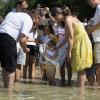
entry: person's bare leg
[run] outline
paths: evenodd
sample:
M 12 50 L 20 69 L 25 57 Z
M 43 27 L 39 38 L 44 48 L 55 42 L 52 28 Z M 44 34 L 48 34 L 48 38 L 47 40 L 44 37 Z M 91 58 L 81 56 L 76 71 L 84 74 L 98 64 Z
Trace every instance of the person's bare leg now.
M 32 66 L 32 79 L 34 79 L 35 75 L 35 62 Z
M 29 66 L 29 79 L 34 79 L 35 75 L 35 64 L 32 64 L 32 66 Z
M 26 62 L 24 66 L 23 67 L 23 79 L 26 79 L 27 77 L 27 71 L 29 63 L 29 54 L 26 54 Z
M 30 55 L 29 68 L 29 79 L 34 79 L 35 75 L 35 57 L 31 55 Z
M 40 66 L 41 70 L 41 79 L 43 80 L 47 80 L 46 69 L 45 68 L 45 64 L 41 64 Z
M 83 70 L 81 71 L 79 71 L 78 74 L 78 82 L 77 80 L 78 84 L 76 84 L 80 87 L 84 87 L 85 79 L 86 75 L 85 77 L 85 71 Z
M 26 79 L 27 77 L 27 67 L 29 66 L 26 65 L 24 66 L 23 67 L 23 79 Z
M 60 72 L 61 80 L 61 84 L 59 85 L 64 86 L 65 86 L 65 69 L 64 65 L 60 67 Z
M 14 83 L 15 76 L 15 72 L 9 72 L 4 69 L 2 70 L 3 72 L 2 71 L 3 74 L 2 75 L 4 83 L 4 87 L 9 89 L 8 90 L 8 91 L 12 91 Z M 4 77 L 5 75 L 5 79 Z
M 49 85 L 56 85 L 55 80 L 56 68 L 56 66 L 52 64 L 51 65 L 51 66 L 48 64 L 49 65 L 47 71 L 46 69 L 48 79 Z M 52 68 L 49 68 L 50 67 Z
M 99 86 L 100 84 L 100 64 L 96 64 L 96 80 L 98 84 Z
M 17 66 L 15 74 L 15 82 L 20 80 L 21 76 L 21 65 L 17 65 Z
M 4 88 L 5 88 L 9 87 L 7 85 L 7 78 L 5 77 L 7 77 L 6 73 L 6 69 L 3 68 L 2 71 L 2 78 L 4 86 Z
M 72 73 L 72 68 L 70 64 L 68 65 L 67 66 L 67 72 L 68 80 L 68 84 L 66 85 L 71 86 Z
M 49 86 L 50 85 L 54 85 L 52 86 L 56 85 L 55 80 L 55 75 L 51 76 L 53 75 L 48 75 Z
M 14 83 L 15 76 L 15 72 L 11 73 L 7 72 L 8 80 L 8 90 L 11 91 L 12 91 Z
M 89 84 L 90 85 L 94 85 L 95 81 L 95 76 L 93 75 L 89 76 L 87 76 L 87 77 Z

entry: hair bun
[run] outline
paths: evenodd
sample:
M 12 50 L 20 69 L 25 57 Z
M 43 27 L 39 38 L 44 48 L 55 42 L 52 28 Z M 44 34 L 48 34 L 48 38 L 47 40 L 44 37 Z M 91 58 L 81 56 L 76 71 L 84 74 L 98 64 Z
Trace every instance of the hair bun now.
M 52 16 L 56 16 L 58 14 L 62 14 L 63 12 L 63 10 L 59 7 L 54 7 L 53 9 L 52 7 L 51 14 Z
M 70 7 L 65 6 L 61 9 L 63 9 L 63 15 L 66 16 L 70 15 L 71 13 L 70 9 L 68 8 Z

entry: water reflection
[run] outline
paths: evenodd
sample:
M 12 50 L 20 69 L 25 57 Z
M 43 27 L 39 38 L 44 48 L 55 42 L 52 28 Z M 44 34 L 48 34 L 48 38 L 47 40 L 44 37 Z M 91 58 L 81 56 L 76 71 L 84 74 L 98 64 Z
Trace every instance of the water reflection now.
M 26 84 L 20 83 L 22 84 L 16 84 L 16 87 L 15 87 L 13 92 L 12 93 L 8 95 L 7 90 L 3 89 L 0 88 L 0 100 L 99 100 L 100 96 L 99 93 L 100 95 L 100 90 L 98 88 L 86 86 L 86 88 L 85 89 L 73 87 L 56 87 L 44 85 Z
M 99 100 L 100 98 L 100 88 L 96 86 L 87 86 L 86 84 L 85 88 L 78 88 L 74 86 L 70 87 L 64 86 L 66 87 L 60 87 L 58 83 L 58 86 L 49 86 L 48 87 L 47 82 L 41 81 L 40 78 L 36 78 L 36 80 L 34 81 L 25 80 L 21 80 L 21 82 L 19 83 L 15 83 L 15 86 L 13 91 L 9 93 L 8 92 L 6 89 L 0 88 L 0 100 Z M 0 85 L 2 88 L 1 82 L 0 80 Z M 59 83 L 59 80 L 56 81 Z

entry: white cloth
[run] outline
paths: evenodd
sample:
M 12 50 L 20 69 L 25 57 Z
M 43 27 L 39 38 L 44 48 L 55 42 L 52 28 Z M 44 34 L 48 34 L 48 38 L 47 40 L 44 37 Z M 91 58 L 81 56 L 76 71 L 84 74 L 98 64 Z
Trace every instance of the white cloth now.
M 53 64 L 58 66 L 59 65 L 58 58 L 58 52 L 59 54 L 58 50 L 50 51 L 47 49 L 46 52 L 46 56 L 45 57 L 47 62 L 51 62 Z
M 56 35 L 60 34 L 58 32 L 59 26 L 56 22 L 53 26 L 54 31 L 55 35 Z
M 27 42 L 27 45 L 36 45 L 35 39 L 39 38 L 38 37 L 38 34 L 36 30 L 36 33 L 32 32 L 29 33 L 27 37 L 28 37 L 28 41 L 34 41 L 32 42 Z
M 100 4 L 96 7 L 96 11 L 93 19 L 93 26 L 94 26 L 99 23 L 100 23 Z M 92 33 L 94 41 L 95 42 L 100 42 L 100 29 L 96 30 Z
M 8 34 L 17 41 L 19 40 L 21 33 L 27 36 L 27 35 L 30 31 L 32 27 L 33 23 L 32 19 L 31 18 L 28 14 L 21 12 L 12 12 L 8 13 L 8 14 L 5 19 L 0 26 L 0 33 L 7 33 Z
M 42 43 L 48 43 L 50 41 L 50 37 L 47 35 L 42 35 L 41 38 Z
M 39 62 L 42 64 L 46 64 L 46 61 L 44 61 L 46 49 L 47 44 L 50 40 L 49 36 L 47 35 L 41 35 L 41 40 L 42 44 L 40 44 L 39 49 L 40 53 L 40 57 Z
M 60 47 L 59 49 L 58 56 L 56 61 L 57 65 L 58 63 L 60 67 L 62 66 L 65 60 L 67 54 L 67 50 L 68 44 L 65 39 L 66 39 L 65 34 L 65 28 L 62 27 L 56 23 L 55 23 L 53 27 L 55 34 L 56 35 L 60 36 L 59 37 L 59 41 L 60 40 L 57 44 L 57 46 L 62 45 L 61 49 Z M 53 60 L 53 62 L 54 62 L 54 61 Z
M 39 48 L 40 53 L 44 53 L 46 48 L 47 43 L 51 40 L 50 39 L 48 35 L 43 35 L 42 34 L 41 39 L 42 44 L 40 46 L 40 50 Z
M 66 44 L 61 48 L 59 49 L 58 58 L 59 65 L 61 68 L 65 60 L 67 53 L 67 49 L 68 45 Z
M 25 65 L 26 58 L 26 54 L 24 53 L 22 48 L 19 43 L 18 41 L 17 46 L 17 64 L 24 65 Z
M 58 59 L 58 61 L 59 65 L 61 68 L 65 60 L 67 54 L 67 50 L 68 44 L 66 41 L 65 32 L 65 28 L 59 26 L 57 29 L 57 33 L 58 31 L 57 35 L 59 36 L 59 40 L 60 40 L 58 44 L 57 45 L 57 46 L 61 45 L 63 47 L 59 48 Z

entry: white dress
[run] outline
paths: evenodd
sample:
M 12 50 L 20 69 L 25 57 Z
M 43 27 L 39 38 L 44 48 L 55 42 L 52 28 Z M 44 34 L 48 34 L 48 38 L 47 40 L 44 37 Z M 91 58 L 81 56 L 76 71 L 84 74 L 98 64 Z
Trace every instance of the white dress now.
M 58 46 L 61 45 L 63 46 L 60 48 L 59 48 L 58 61 L 60 68 L 62 66 L 65 60 L 67 54 L 67 50 L 68 44 L 66 41 L 65 33 L 65 29 L 60 27 L 59 26 L 57 30 L 58 34 L 57 35 L 59 36 L 59 40 L 60 40 L 58 44 L 57 43 Z
M 40 53 L 40 57 L 39 62 L 41 64 L 46 64 L 45 55 L 47 43 L 51 40 L 50 39 L 48 35 L 42 35 L 41 38 L 42 45 L 41 43 L 39 49 Z

